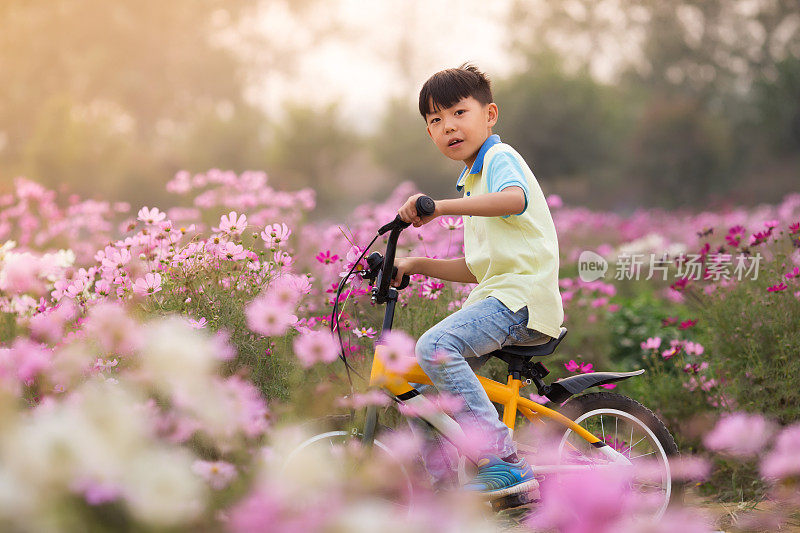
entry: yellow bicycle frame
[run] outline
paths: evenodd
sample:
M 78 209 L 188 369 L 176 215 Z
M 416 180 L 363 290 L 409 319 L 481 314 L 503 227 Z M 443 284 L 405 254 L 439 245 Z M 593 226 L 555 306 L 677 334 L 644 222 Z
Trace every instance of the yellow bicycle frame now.
M 552 419 L 575 432 L 589 443 L 596 446 L 605 444 L 600 439 L 562 414 L 548 408 L 520 395 L 519 392 L 523 385 L 522 381 L 509 376 L 507 385 L 481 376 L 477 376 L 481 384 L 491 401 L 503 406 L 503 422 L 510 430 L 514 429 L 518 411 L 533 422 L 542 422 L 541 417 Z M 431 380 L 416 362 L 410 369 L 401 374 L 394 373 L 387 369 L 380 355 L 381 346 L 377 344 L 370 374 L 370 386 L 381 387 L 389 391 L 395 396 L 400 397 L 415 390 L 409 383 L 431 384 Z

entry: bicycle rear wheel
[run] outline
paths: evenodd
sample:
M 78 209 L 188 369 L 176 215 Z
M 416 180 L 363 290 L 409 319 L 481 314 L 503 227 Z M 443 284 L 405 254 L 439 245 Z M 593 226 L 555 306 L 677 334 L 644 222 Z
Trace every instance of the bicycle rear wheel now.
M 651 411 L 635 400 L 618 394 L 606 392 L 597 392 L 574 397 L 561 407 L 560 411 L 626 457 L 634 467 L 631 489 L 651 500 L 651 517 L 658 519 L 663 515 L 670 503 L 681 497 L 673 478 L 670 462 L 680 455 L 673 437 L 660 419 Z M 565 464 L 578 464 L 588 461 L 596 465 L 609 464 L 609 458 L 568 428 L 561 438 L 558 451 L 560 460 Z

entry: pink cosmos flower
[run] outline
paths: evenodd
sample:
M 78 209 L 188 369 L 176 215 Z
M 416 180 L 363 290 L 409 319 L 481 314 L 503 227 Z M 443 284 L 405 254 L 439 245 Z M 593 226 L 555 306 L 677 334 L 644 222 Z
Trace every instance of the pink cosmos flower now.
M 283 335 L 291 325 L 297 322 L 297 317 L 293 314 L 291 309 L 284 305 L 280 305 L 275 299 L 268 296 L 259 296 L 248 305 L 245 310 L 248 326 L 252 330 L 264 336 L 270 337 Z
M 580 369 L 580 365 L 573 360 L 571 360 L 563 365 L 565 366 L 565 367 L 567 371 L 571 372 L 575 372 L 579 370 Z
M 546 396 L 542 396 L 537 394 L 530 394 L 529 397 L 531 400 L 542 405 L 547 404 L 550 400 Z
M 356 245 L 350 248 L 346 255 L 346 260 L 343 269 L 340 273 L 340 277 L 345 277 L 350 270 L 350 269 L 354 267 L 356 261 L 362 253 L 364 249 Z M 365 258 L 362 258 L 359 264 L 355 267 L 354 272 L 360 272 L 369 268 Z
M 359 338 L 367 337 L 368 338 L 373 338 L 376 334 L 376 330 L 373 328 L 366 328 L 362 327 L 360 328 L 356 328 L 351 331 Z
M 599 297 L 601 298 L 597 298 L 593 299 L 590 303 L 591 308 L 597 308 L 605 306 L 608 302 L 609 301 L 607 297 Z
M 123 355 L 129 355 L 135 352 L 140 346 L 142 342 L 142 336 L 139 324 L 127 314 L 124 308 L 120 305 L 108 302 L 103 302 L 96 305 L 89 310 L 87 319 L 84 328 L 90 338 L 95 339 L 105 352 Z
M 552 194 L 547 197 L 547 203 L 548 207 L 556 209 L 563 206 L 563 200 L 558 194 Z
M 235 466 L 233 464 L 223 461 L 210 461 L 196 460 L 192 466 L 192 470 L 207 482 L 214 490 L 220 490 L 229 485 L 232 480 L 236 477 L 237 473 Z
M 316 257 L 317 261 L 323 264 L 327 265 L 331 264 L 335 262 L 339 259 L 339 256 L 334 254 L 332 255 L 330 250 L 319 253 Z
M 138 213 L 138 220 L 142 221 L 147 225 L 154 225 L 162 221 L 166 218 L 166 214 L 161 212 L 156 208 L 151 209 L 147 207 L 142 207 Z
M 223 215 L 220 220 L 219 227 L 217 228 L 212 228 L 212 231 L 237 235 L 242 233 L 247 228 L 247 218 L 245 214 L 237 215 L 236 211 L 232 211 L 227 215 Z
M 411 417 L 419 417 L 428 416 L 443 411 L 449 413 L 453 413 L 458 412 L 464 409 L 464 404 L 460 397 L 450 394 L 444 393 L 440 393 L 432 397 L 426 397 L 430 401 L 417 404 L 418 405 L 399 404 L 398 409 L 404 416 Z
M 404 332 L 399 330 L 392 330 L 383 334 L 379 342 L 380 348 L 379 352 L 381 359 L 388 370 L 392 372 L 399 373 L 405 372 L 413 366 L 416 362 L 415 350 L 416 342 L 411 336 Z
M 283 246 L 292 232 L 285 223 L 274 223 L 276 224 L 267 225 L 261 233 L 261 236 L 264 241 L 265 247 L 269 249 L 278 246 Z
M 662 339 L 659 337 L 651 337 L 644 341 L 640 345 L 643 350 L 656 350 L 660 347 Z
M 444 283 L 442 283 L 430 278 L 428 278 L 421 284 L 420 289 L 420 295 L 430 300 L 438 299 L 444 287 Z
M 241 244 L 236 244 L 232 242 L 225 242 L 218 247 L 216 255 L 220 258 L 235 261 L 246 259 L 248 255 L 244 248 Z
M 284 271 L 288 270 L 294 262 L 294 258 L 286 252 L 279 250 L 274 253 L 273 259 L 275 263 L 280 270 Z
M 796 266 L 791 270 L 791 271 L 785 274 L 785 278 L 787 279 L 791 279 L 796 277 L 800 277 L 800 267 Z
M 112 247 L 106 247 L 105 252 L 105 256 L 102 261 L 102 264 L 105 268 L 113 270 L 118 269 L 122 269 L 125 265 L 131 261 L 132 257 L 130 251 L 124 248 L 120 249 Z
M 689 319 L 691 320 L 681 321 L 678 327 L 679 330 L 685 330 L 690 328 L 697 324 L 698 320 L 694 319 L 695 320 Z
M 709 365 L 705 361 L 699 364 L 695 363 L 690 364 L 688 363 L 684 366 L 683 371 L 689 374 L 697 374 L 707 369 Z
M 630 488 L 633 473 L 624 469 L 599 469 L 585 471 L 578 474 L 567 474 L 559 476 L 559 480 L 549 479 L 541 485 L 542 497 L 540 507 L 529 520 L 529 525 L 537 531 L 552 530 L 564 533 L 605 533 L 627 530 L 617 523 L 628 517 L 636 502 Z
M 203 317 L 199 318 L 201 319 L 188 318 L 188 322 L 191 327 L 195 329 L 202 329 L 206 327 L 207 323 L 206 319 Z
M 224 329 L 220 329 L 209 339 L 214 349 L 214 351 L 218 359 L 225 361 L 233 360 L 237 354 L 235 346 L 230 342 L 231 336 L 230 332 Z
M 337 399 L 336 404 L 342 407 L 347 407 L 355 409 L 360 409 L 370 405 L 385 406 L 390 404 L 391 400 L 387 394 L 380 390 L 373 389 L 363 393 L 357 393 L 351 397 L 346 397 Z
M 65 289 L 64 294 L 66 297 L 75 299 L 80 295 L 84 293 L 88 286 L 88 284 L 86 280 L 82 278 L 79 278 L 72 281 Z
M 770 227 L 767 231 L 761 232 L 757 232 L 750 236 L 749 246 L 756 246 L 763 243 L 767 242 L 772 233 L 772 229 Z
M 291 491 L 287 491 L 285 486 L 275 482 L 271 484 L 263 483 L 243 498 L 230 509 L 230 517 L 225 528 L 234 533 L 258 533 L 263 532 L 290 533 L 304 531 L 320 531 L 333 528 L 325 527 L 330 517 L 340 505 L 335 493 L 329 493 L 324 505 L 308 505 L 308 501 L 303 501 L 293 496 Z
M 751 457 L 760 453 L 766 445 L 767 441 L 774 431 L 773 424 L 759 414 L 733 413 L 722 417 L 711 432 L 706 435 L 703 440 L 706 447 L 714 451 L 723 452 L 742 458 Z
M 133 286 L 134 292 L 141 295 L 151 295 L 162 290 L 161 283 L 162 281 L 160 273 L 147 273 L 144 278 L 140 278 L 136 280 Z
M 64 327 L 66 323 L 72 321 L 76 316 L 77 310 L 73 303 L 69 300 L 65 300 L 54 308 L 41 313 L 34 314 L 30 321 L 30 328 L 32 336 L 40 340 L 52 343 L 60 341 L 64 331 Z
M 15 372 L 18 379 L 24 383 L 30 383 L 41 373 L 50 366 L 52 356 L 52 352 L 43 346 L 28 339 L 22 338 L 15 340 L 9 351 L 5 351 L 7 358 L 0 357 L 0 363 L 4 366 L 9 363 L 10 367 L 9 370 Z
M 307 277 L 286 274 L 272 279 L 264 292 L 264 296 L 274 301 L 276 304 L 293 310 L 298 304 L 303 295 L 310 293 L 311 287 Z
M 454 230 L 458 229 L 463 228 L 464 225 L 462 217 L 440 217 L 439 222 L 440 226 L 448 230 Z
M 662 351 L 661 355 L 663 359 L 668 360 L 678 354 L 682 349 L 680 344 L 674 345 L 667 349 Z
M 303 366 L 307 368 L 319 362 L 330 363 L 336 360 L 339 355 L 339 346 L 330 332 L 326 330 L 310 330 L 299 335 L 294 342 L 294 348 L 295 354 Z
M 800 424 L 796 423 L 783 429 L 776 439 L 773 448 L 765 458 L 761 461 L 760 470 L 763 476 L 770 479 L 783 479 L 800 477 L 800 455 L 798 455 L 797 444 L 800 440 Z
M 777 284 L 767 288 L 767 292 L 780 292 L 786 290 L 788 287 L 785 282 L 781 282 Z
M 702 355 L 704 352 L 704 348 L 701 344 L 688 341 L 684 343 L 684 349 L 688 355 Z
M 13 294 L 20 294 L 44 288 L 38 277 L 40 268 L 40 259 L 29 253 L 23 253 L 21 254 L 7 255 L 0 267 L 0 290 Z
M 777 227 L 780 223 L 779 220 L 769 220 L 764 222 L 764 226 L 769 229 L 773 229 Z

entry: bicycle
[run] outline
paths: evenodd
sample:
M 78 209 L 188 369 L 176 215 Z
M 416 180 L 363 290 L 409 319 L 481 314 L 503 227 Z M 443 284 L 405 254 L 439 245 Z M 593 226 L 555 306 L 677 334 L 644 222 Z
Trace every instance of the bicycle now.
M 653 516 L 658 519 L 665 511 L 674 493 L 670 459 L 678 456 L 678 449 L 670 432 L 654 413 L 633 399 L 607 391 L 577 395 L 592 387 L 624 380 L 644 373 L 643 369 L 631 372 L 597 372 L 572 376 L 547 384 L 543 381 L 549 373 L 542 363 L 533 359 L 552 354 L 568 333 L 563 326 L 557 338 L 544 335 L 527 345 L 506 346 L 489 354 L 508 363 L 508 376 L 506 384 L 479 376 L 479 380 L 491 401 L 503 407 L 502 420 L 513 434 L 519 415 L 532 424 L 556 423 L 563 433 L 558 444 L 558 464 L 530 464 L 537 478 L 598 468 L 631 468 L 639 460 L 652 455 L 661 471 L 658 483 L 653 483 L 652 467 L 647 481 L 636 487 L 644 492 L 655 489 L 660 499 Z M 431 384 L 430 380 L 417 363 L 401 375 L 388 370 L 381 357 L 381 343 L 376 343 L 368 385 L 388 391 L 394 401 L 416 408 L 423 420 L 453 443 L 463 442 L 464 432 L 457 422 L 443 411 L 433 408 L 429 400 L 410 384 Z M 398 236 L 409 224 L 398 218 L 383 226 L 340 283 L 333 305 L 331 330 L 339 335 L 337 314 L 339 295 L 362 258 L 379 236 L 389 233 L 385 254 L 374 252 L 367 258 L 368 268 L 360 274 L 372 284 L 371 294 L 373 302 L 386 305 L 381 332 L 391 331 L 399 292 L 408 286 L 410 279 L 406 274 L 397 288 L 389 286 L 396 273 L 394 261 Z M 309 446 L 343 441 L 356 435 L 366 447 L 375 446 L 384 453 L 391 453 L 376 437 L 379 410 L 373 405 L 366 408 L 363 429 L 355 432 L 333 431 L 314 436 L 299 446 L 295 454 Z M 531 384 L 535 385 L 538 394 L 561 406 L 560 411 L 548 408 L 520 394 L 520 389 Z M 512 495 L 492 501 L 493 509 L 500 510 L 529 503 L 524 496 Z M 417 199 L 417 212 L 422 216 L 433 214 L 434 200 L 424 196 Z M 518 453 L 525 455 L 531 447 L 517 441 Z M 350 376 L 351 368 L 342 350 L 340 355 Z

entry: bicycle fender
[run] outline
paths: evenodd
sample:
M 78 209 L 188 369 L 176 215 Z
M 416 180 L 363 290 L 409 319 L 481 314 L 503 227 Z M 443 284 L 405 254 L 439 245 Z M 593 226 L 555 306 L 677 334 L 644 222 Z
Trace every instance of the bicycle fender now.
M 629 372 L 597 372 L 581 374 L 558 380 L 550 385 L 550 389 L 546 395 L 547 398 L 556 403 L 563 403 L 571 396 L 578 394 L 586 389 L 591 387 L 623 380 L 643 374 L 645 370 L 640 368 L 640 370 Z

